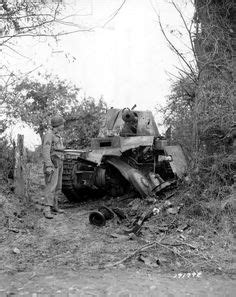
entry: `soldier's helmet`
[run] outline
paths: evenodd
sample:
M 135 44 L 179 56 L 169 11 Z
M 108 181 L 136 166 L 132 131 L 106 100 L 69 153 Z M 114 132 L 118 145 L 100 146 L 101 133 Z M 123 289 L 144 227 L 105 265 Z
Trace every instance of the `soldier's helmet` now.
M 62 116 L 56 115 L 58 116 L 53 116 L 51 119 L 51 126 L 54 128 L 58 127 L 65 124 L 63 123 L 65 122 Z

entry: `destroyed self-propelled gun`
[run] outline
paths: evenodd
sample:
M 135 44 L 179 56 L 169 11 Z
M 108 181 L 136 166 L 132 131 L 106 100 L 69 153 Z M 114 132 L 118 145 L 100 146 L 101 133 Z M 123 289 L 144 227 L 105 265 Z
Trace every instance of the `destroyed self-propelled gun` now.
M 138 196 L 144 197 L 157 197 L 160 192 L 174 183 L 185 174 L 187 165 L 183 152 L 180 146 L 168 146 L 166 139 L 160 135 L 152 113 L 149 111 L 138 111 L 126 108 L 122 110 L 112 108 L 107 111 L 106 118 L 97 138 L 91 139 L 91 148 L 80 150 L 65 150 L 65 155 L 63 177 L 62 191 L 70 201 L 77 201 L 88 198 L 92 195 L 107 195 L 115 197 L 126 195 L 133 193 Z

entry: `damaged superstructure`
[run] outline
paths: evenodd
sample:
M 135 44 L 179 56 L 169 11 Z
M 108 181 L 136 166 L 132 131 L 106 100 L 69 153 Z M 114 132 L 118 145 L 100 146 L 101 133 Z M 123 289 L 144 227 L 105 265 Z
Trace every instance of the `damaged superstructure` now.
M 138 111 L 126 108 L 122 110 L 112 108 L 107 111 L 106 118 L 103 126 L 100 130 L 99 137 L 92 139 L 90 148 L 82 150 L 66 150 L 65 155 L 63 179 L 63 186 L 62 190 L 69 200 L 78 201 L 90 196 L 90 193 L 102 195 L 107 195 L 115 197 L 122 196 L 132 192 L 144 198 L 149 197 L 157 197 L 159 192 L 175 183 L 177 180 L 185 175 L 187 167 L 187 163 L 181 147 L 179 146 L 169 146 L 166 139 L 160 135 L 152 113 L 149 111 Z

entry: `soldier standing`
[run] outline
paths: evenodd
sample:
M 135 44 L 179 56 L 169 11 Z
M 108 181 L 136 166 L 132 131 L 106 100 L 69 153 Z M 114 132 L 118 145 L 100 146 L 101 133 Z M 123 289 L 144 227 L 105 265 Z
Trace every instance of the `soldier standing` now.
M 44 136 L 43 147 L 44 170 L 45 182 L 45 207 L 43 212 L 45 217 L 49 219 L 53 219 L 53 213 L 63 213 L 63 210 L 59 209 L 58 204 L 58 197 L 61 191 L 62 185 L 63 160 L 64 156 L 64 149 L 63 142 L 61 134 L 64 129 L 64 119 L 60 116 L 55 116 L 51 118 L 51 123 L 52 129 L 48 130 Z

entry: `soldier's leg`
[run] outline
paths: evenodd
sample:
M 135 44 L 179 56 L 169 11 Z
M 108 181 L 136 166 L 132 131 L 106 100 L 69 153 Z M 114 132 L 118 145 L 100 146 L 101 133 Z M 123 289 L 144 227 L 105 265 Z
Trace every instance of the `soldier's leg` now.
M 58 203 L 59 195 L 60 195 L 62 188 L 62 182 L 63 166 L 63 162 L 64 161 L 60 160 L 58 162 L 58 178 L 55 192 L 54 207 L 53 207 L 55 211 L 60 213 L 64 213 L 64 211 L 60 209 L 59 210 Z
M 51 173 L 51 175 L 46 175 L 45 173 L 45 206 L 44 213 L 45 217 L 50 218 L 52 218 L 51 209 L 54 205 L 55 195 L 58 177 L 58 168 L 54 168 L 54 172 Z

